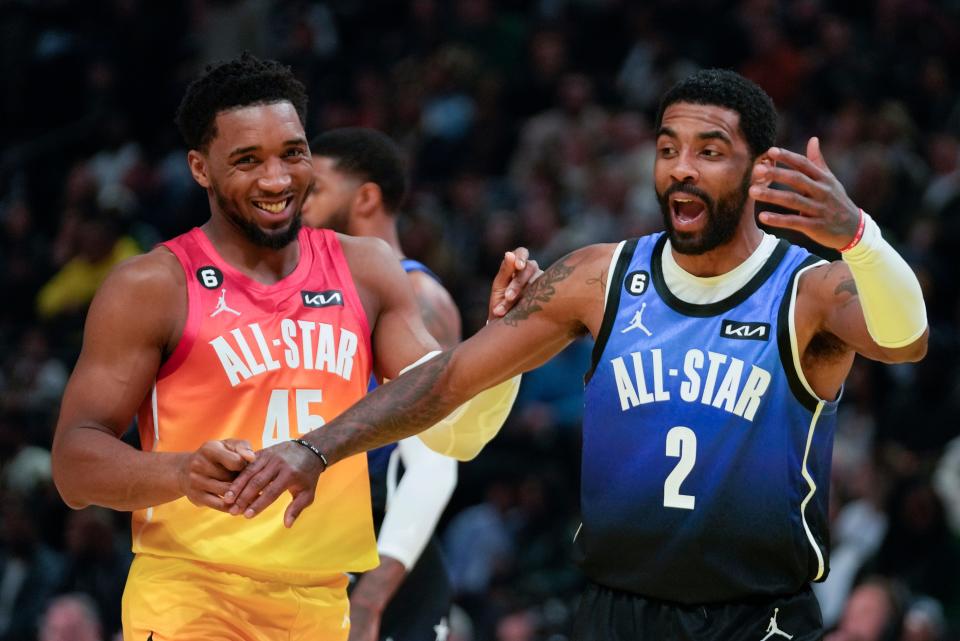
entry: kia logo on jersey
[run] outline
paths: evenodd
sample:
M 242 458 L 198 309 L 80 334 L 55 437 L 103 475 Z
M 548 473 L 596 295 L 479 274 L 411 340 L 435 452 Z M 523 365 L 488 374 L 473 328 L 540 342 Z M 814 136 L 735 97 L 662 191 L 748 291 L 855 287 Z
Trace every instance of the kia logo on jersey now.
M 721 328 L 721 336 L 725 338 L 736 339 L 765 341 L 769 340 L 770 328 L 770 323 L 754 322 L 744 322 L 729 320 L 723 320 Z
M 341 290 L 329 290 L 321 292 L 314 292 L 302 290 L 301 294 L 304 306 L 314 308 L 321 308 L 331 306 L 343 306 L 343 296 Z

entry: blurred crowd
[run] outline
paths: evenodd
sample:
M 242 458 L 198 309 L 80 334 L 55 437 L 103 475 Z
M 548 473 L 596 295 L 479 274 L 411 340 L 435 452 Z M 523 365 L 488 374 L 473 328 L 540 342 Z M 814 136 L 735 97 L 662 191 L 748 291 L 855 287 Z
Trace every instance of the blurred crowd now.
M 661 92 L 694 68 L 723 66 L 737 70 L 764 86 L 781 112 L 779 144 L 801 152 L 809 135 L 820 135 L 827 161 L 857 204 L 872 214 L 921 277 L 931 326 L 929 354 L 922 363 L 886 366 L 858 360 L 846 385 L 834 452 L 832 574 L 816 589 L 832 641 L 954 641 L 960 632 L 960 242 L 960 2 L 923 0 L 401 0 L 308 2 L 301 0 L 0 0 L 0 460 L 0 641 L 112 639 L 119 627 L 119 602 L 130 557 L 128 516 L 93 507 L 71 513 L 51 485 L 49 449 L 60 397 L 79 348 L 85 308 L 111 266 L 207 219 L 207 195 L 192 182 L 172 116 L 186 85 L 205 64 L 247 51 L 288 63 L 310 90 L 308 135 L 347 124 L 374 127 L 392 135 L 407 153 L 414 187 L 401 219 L 404 248 L 440 274 L 464 313 L 467 336 L 485 321 L 487 288 L 505 249 L 523 244 L 544 266 L 574 247 L 657 231 L 662 223 L 653 188 L 653 118 Z M 526 376 L 519 401 L 501 436 L 474 462 L 461 467 L 461 483 L 439 529 L 457 596 L 450 641 L 562 641 L 583 580 L 569 556 L 578 517 L 579 426 L 583 408 L 580 373 L 588 368 L 591 344 L 578 341 L 548 365 Z

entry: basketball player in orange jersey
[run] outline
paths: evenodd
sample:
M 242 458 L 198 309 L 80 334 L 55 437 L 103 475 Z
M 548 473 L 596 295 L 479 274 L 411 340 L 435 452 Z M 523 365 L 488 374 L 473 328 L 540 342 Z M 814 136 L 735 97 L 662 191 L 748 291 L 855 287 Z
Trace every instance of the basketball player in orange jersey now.
M 82 351 L 65 393 L 53 446 L 53 477 L 65 501 L 74 509 L 92 504 L 133 511 L 133 561 L 124 595 L 122 611 L 125 640 L 291 639 L 346 640 L 349 626 L 345 572 L 365 571 L 377 565 L 365 455 L 343 463 L 316 489 L 313 504 L 296 523 L 278 507 L 271 518 L 251 522 L 229 516 L 223 495 L 231 479 L 265 447 L 294 439 L 303 458 L 318 458 L 312 446 L 298 438 L 323 425 L 365 394 L 370 376 L 391 378 L 438 347 L 424 327 L 406 276 L 385 242 L 301 228 L 301 208 L 314 178 L 304 128 L 306 91 L 285 66 L 247 56 L 210 68 L 187 89 L 176 118 L 189 148 L 188 163 L 195 180 L 207 190 L 212 215 L 207 223 L 119 266 L 106 280 L 89 309 Z M 536 269 L 528 262 L 510 285 L 516 261 L 498 273 L 492 307 L 503 300 L 505 288 L 520 286 Z M 486 399 L 483 411 L 501 424 L 516 392 L 507 385 Z M 143 451 L 128 446 L 118 438 L 137 415 Z
M 457 479 L 457 460 L 435 453 L 414 436 L 367 453 L 380 566 L 360 576 L 350 592 L 351 618 L 350 641 L 419 641 L 436 639 L 447 627 L 452 594 L 448 573 L 432 533 L 455 487 Z M 461 325 L 458 309 L 437 276 L 421 263 L 404 257 L 397 228 L 398 218 L 407 190 L 407 178 L 401 151 L 387 135 L 371 129 L 345 128 L 326 132 L 310 141 L 316 183 L 304 206 L 304 224 L 358 236 L 376 237 L 386 241 L 408 275 L 427 329 L 445 350 L 460 341 Z

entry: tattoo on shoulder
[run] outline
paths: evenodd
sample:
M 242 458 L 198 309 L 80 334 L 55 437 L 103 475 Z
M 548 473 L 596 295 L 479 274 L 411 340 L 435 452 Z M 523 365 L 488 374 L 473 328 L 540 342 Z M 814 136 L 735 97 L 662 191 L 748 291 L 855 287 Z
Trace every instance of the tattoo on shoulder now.
M 602 270 L 598 277 L 592 277 L 587 279 L 586 283 L 589 285 L 593 285 L 598 284 L 600 288 L 601 294 L 606 294 L 607 276 L 607 270 Z
M 845 292 L 853 296 L 858 296 L 858 291 L 855 282 L 851 277 L 838 284 L 834 291 L 834 295 L 839 295 Z
M 504 318 L 504 324 L 515 328 L 519 322 L 542 310 L 541 303 L 546 303 L 553 299 L 557 292 L 555 285 L 569 277 L 577 267 L 573 265 L 568 265 L 563 258 L 546 270 L 535 282 L 528 286 L 521 299 L 517 304 Z

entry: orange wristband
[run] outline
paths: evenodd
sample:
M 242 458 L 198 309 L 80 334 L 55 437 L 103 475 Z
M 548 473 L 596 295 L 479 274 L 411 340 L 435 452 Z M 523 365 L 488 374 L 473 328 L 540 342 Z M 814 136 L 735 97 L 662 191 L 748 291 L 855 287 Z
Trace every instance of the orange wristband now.
M 851 241 L 846 245 L 838 250 L 839 252 L 843 253 L 855 247 L 861 241 L 865 228 L 865 214 L 863 210 L 859 209 L 860 216 L 857 229 L 855 234 Z

